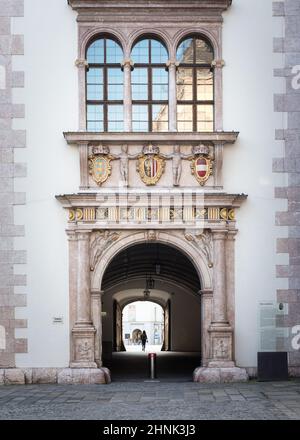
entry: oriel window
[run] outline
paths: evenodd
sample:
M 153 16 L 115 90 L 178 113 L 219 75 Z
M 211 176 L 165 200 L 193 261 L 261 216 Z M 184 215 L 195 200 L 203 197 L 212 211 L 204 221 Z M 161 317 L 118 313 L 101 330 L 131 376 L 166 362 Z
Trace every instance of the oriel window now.
M 214 58 L 213 49 L 209 42 L 201 38 L 195 37 L 190 37 L 181 42 L 177 50 L 177 59 L 180 63 L 177 73 L 177 128 L 179 132 L 212 132 L 214 129 L 214 75 L 212 67 L 212 62 Z
M 152 131 L 155 132 L 168 132 L 168 73 L 166 69 L 166 63 L 168 59 L 168 52 L 162 43 L 154 39 L 149 38 L 141 40 L 132 48 L 131 58 L 134 63 L 134 69 L 131 74 L 132 96 L 132 123 L 133 131 L 144 132 Z
M 101 38 L 92 42 L 87 50 L 87 61 L 89 65 L 86 75 L 87 116 L 87 130 L 97 132 L 109 131 L 110 132 L 118 132 L 123 131 L 123 123 L 124 119 L 123 112 L 123 73 L 121 69 L 121 63 L 123 59 L 123 52 L 119 44 L 114 40 L 107 38 Z

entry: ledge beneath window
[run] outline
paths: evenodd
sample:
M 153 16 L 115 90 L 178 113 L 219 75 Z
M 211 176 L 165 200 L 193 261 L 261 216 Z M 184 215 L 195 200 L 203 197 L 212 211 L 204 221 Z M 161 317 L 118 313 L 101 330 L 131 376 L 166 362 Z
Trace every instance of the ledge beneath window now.
M 80 145 L 93 143 L 114 144 L 120 145 L 125 143 L 132 144 L 139 144 L 156 143 L 160 145 L 169 145 L 180 144 L 184 145 L 189 144 L 198 144 L 201 142 L 207 142 L 227 144 L 232 144 L 236 142 L 239 132 L 209 132 L 205 133 L 177 132 L 170 132 L 164 133 L 160 132 L 156 133 L 125 132 L 117 133 L 99 133 L 83 131 L 79 131 L 75 132 L 64 132 L 64 136 L 68 144 L 76 144 Z

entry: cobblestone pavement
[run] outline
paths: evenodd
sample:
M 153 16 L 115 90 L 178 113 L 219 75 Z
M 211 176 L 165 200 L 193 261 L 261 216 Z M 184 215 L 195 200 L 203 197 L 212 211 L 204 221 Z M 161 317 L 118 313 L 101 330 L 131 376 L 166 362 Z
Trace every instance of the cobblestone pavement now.
M 112 420 L 179 420 L 236 419 L 251 420 L 300 419 L 300 379 L 287 382 L 259 383 L 254 381 L 244 384 L 227 385 L 223 384 L 199 384 L 188 382 L 169 383 L 165 382 L 115 382 L 109 385 L 44 385 L 0 386 L 0 419 L 68 419 L 81 420 L 85 419 Z

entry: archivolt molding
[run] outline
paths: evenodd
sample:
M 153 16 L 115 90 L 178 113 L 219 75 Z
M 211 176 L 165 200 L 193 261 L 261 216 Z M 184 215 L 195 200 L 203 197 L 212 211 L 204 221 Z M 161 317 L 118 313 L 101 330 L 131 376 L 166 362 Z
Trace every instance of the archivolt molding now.
M 110 35 L 118 41 L 122 48 L 124 56 L 125 57 L 126 50 L 127 44 L 127 35 L 116 30 L 115 28 L 99 26 L 94 27 L 90 28 L 85 32 L 79 36 L 79 59 L 85 59 L 87 46 L 90 41 L 97 35 L 106 34 Z
M 201 287 L 203 289 L 212 289 L 212 272 L 203 253 L 196 247 L 185 239 L 181 231 L 156 231 L 155 242 L 166 244 L 176 248 L 187 256 L 194 265 L 200 279 Z M 116 230 L 110 232 L 120 234 L 117 240 L 111 241 L 105 245 L 105 253 L 102 245 L 102 251 L 98 258 L 95 261 L 94 269 L 91 273 L 91 289 L 97 289 L 101 288 L 103 275 L 110 262 L 118 253 L 126 248 L 136 244 L 147 242 L 148 232 L 146 231 L 122 232 Z
M 131 53 L 131 51 L 135 43 L 140 37 L 150 35 L 154 37 L 156 37 L 164 44 L 168 51 L 168 55 L 170 59 L 172 52 L 172 39 L 171 35 L 167 32 L 160 29 L 154 28 L 148 28 L 150 29 L 145 28 L 141 28 L 139 29 L 135 29 L 128 37 L 128 46 L 129 56 Z
M 182 40 L 189 37 L 190 35 L 197 34 L 202 35 L 208 39 L 211 43 L 213 47 L 214 51 L 214 55 L 215 59 L 221 58 L 222 50 L 222 43 L 220 40 L 220 34 L 219 29 L 215 27 L 211 28 L 199 26 L 200 27 L 192 27 L 181 29 L 176 33 L 172 39 L 172 52 L 176 53 L 177 48 L 181 41 Z

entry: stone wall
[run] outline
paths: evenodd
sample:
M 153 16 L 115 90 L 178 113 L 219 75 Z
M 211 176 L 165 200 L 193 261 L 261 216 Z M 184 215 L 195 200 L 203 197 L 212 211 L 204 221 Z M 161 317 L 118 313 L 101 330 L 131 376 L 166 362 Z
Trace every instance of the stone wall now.
M 274 112 L 281 112 L 286 125 L 276 131 L 276 140 L 284 142 L 283 156 L 273 160 L 273 173 L 285 173 L 285 185 L 275 189 L 275 198 L 286 200 L 287 210 L 283 212 L 276 212 L 276 224 L 287 232 L 277 239 L 277 254 L 284 254 L 288 256 L 286 264 L 277 265 L 276 270 L 277 277 L 282 279 L 284 288 L 277 290 L 277 296 L 278 302 L 284 302 L 289 304 L 288 314 L 280 325 L 289 328 L 289 341 L 287 347 L 289 351 L 289 360 L 291 373 L 300 372 L 300 351 L 292 347 L 292 328 L 300 324 L 300 75 L 300 0 L 287 0 L 273 2 L 273 14 L 277 17 L 281 17 L 285 25 L 285 38 L 274 38 L 274 52 L 282 55 L 285 64 L 273 72 L 275 76 L 283 78 L 286 83 L 286 94 L 276 94 L 274 98 Z
M 25 193 L 15 191 L 15 179 L 26 175 L 26 165 L 18 162 L 16 158 L 16 149 L 24 148 L 26 143 L 25 131 L 18 128 L 20 119 L 24 117 L 24 104 L 18 102 L 18 89 L 24 88 L 24 73 L 14 68 L 15 60 L 24 54 L 24 46 L 23 35 L 14 34 L 14 27 L 18 28 L 19 22 L 24 15 L 24 0 L 0 0 L 0 368 L 9 368 L 15 366 L 15 353 L 22 353 L 27 352 L 27 339 L 16 337 L 15 329 L 28 327 L 25 319 L 16 319 L 15 308 L 26 306 L 26 299 L 24 294 L 19 294 L 18 287 L 26 285 L 26 276 L 22 273 L 23 265 L 20 271 L 17 266 L 26 262 L 26 251 L 16 249 L 16 238 L 25 236 L 24 226 L 15 224 L 15 206 L 25 204 Z

